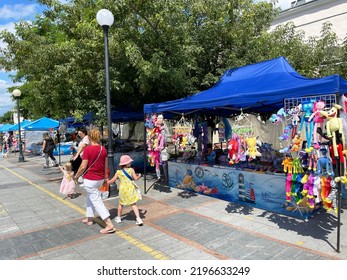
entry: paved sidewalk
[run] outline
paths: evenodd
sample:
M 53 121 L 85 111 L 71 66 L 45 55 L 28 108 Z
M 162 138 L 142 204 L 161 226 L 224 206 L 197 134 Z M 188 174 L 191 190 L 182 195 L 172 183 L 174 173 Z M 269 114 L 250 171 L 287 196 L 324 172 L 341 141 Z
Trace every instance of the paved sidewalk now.
M 337 214 L 330 212 L 320 211 L 306 221 L 236 204 L 202 195 L 187 193 L 155 183 L 138 204 L 144 223 L 143 227 L 135 226 L 135 218 L 130 207 L 125 207 L 121 224 L 115 224 L 117 229 L 116 234 L 103 235 L 99 233 L 102 223 L 99 219 L 93 226 L 86 226 L 80 222 L 84 214 L 85 204 L 84 190 L 78 187 L 80 194 L 76 199 L 65 198 L 59 193 L 59 187 L 62 176 L 58 168 L 43 169 L 44 158 L 36 156 L 25 156 L 25 163 L 19 163 L 17 157 L 0 158 L 0 259 L 4 259 L 83 260 L 205 260 L 236 259 L 241 260 L 323 260 L 347 259 L 346 200 L 343 201 L 341 220 L 340 253 L 336 252 L 337 244 Z M 114 197 L 104 201 L 115 218 L 118 198 Z M 71 156 L 61 156 L 62 164 Z M 147 187 L 151 185 L 152 181 L 147 181 Z

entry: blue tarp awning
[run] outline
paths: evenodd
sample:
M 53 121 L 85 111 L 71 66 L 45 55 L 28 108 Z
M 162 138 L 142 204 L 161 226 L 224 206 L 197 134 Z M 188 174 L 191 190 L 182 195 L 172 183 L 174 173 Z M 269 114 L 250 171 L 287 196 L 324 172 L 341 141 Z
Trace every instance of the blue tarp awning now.
M 116 123 L 121 122 L 139 121 L 143 121 L 144 120 L 144 116 L 143 112 L 137 112 L 129 110 L 129 111 L 125 109 L 124 110 L 120 110 L 118 111 L 114 110 L 111 112 L 111 116 L 112 122 Z
M 18 124 L 15 124 L 11 126 L 6 130 L 11 131 L 17 131 L 18 129 Z M 21 129 L 27 124 L 31 123 L 31 121 L 27 120 L 25 120 L 20 123 Z
M 4 124 L 4 125 L 0 127 L 0 132 L 10 131 L 7 129 L 13 126 L 13 124 Z
M 29 131 L 48 131 L 51 129 L 57 129 L 59 126 L 59 122 L 55 120 L 45 117 L 43 117 L 39 119 L 29 123 L 29 124 L 23 126 L 23 129 Z
M 118 110 L 112 110 L 111 114 L 111 118 L 113 123 L 123 122 L 138 121 L 142 121 L 144 120 L 144 116 L 143 112 L 138 112 L 134 111 L 130 108 L 122 108 Z M 79 127 L 87 125 L 93 118 L 93 114 L 94 113 L 90 112 L 83 116 L 83 121 L 81 122 L 72 116 L 64 119 L 60 119 L 58 120 L 62 123 L 67 123 L 69 128 L 70 127 Z
M 162 113 L 166 112 L 177 113 L 209 112 L 215 115 L 227 115 L 238 112 L 242 109 L 249 112 L 271 112 L 282 107 L 284 98 L 291 98 L 322 95 L 328 94 L 347 93 L 347 81 L 342 78 L 338 75 L 333 75 L 321 78 L 313 79 L 304 77 L 297 73 L 284 57 L 280 57 L 274 59 L 227 70 L 216 85 L 211 88 L 188 97 L 162 103 L 144 104 L 144 113 Z
M 73 125 L 74 127 L 83 126 L 89 124 L 89 122 L 91 122 L 93 118 L 93 114 L 92 112 L 88 112 L 83 116 L 82 121 L 79 120 L 72 116 L 68 117 L 64 119 L 60 118 L 59 121 L 63 123 L 67 123 Z M 79 125 L 75 125 L 76 122 Z

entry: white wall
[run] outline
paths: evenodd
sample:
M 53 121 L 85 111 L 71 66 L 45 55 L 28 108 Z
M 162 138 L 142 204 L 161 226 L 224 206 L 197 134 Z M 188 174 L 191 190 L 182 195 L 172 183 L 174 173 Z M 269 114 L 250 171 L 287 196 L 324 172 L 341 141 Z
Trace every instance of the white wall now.
M 320 33 L 323 23 L 329 21 L 332 25 L 332 29 L 338 36 L 341 41 L 347 36 L 347 0 L 318 0 L 316 1 L 312 1 L 303 5 L 284 11 L 275 19 L 271 26 L 270 31 L 273 30 L 277 26 L 292 21 L 296 27 L 297 30 L 304 30 L 306 39 L 307 39 L 311 36 L 320 36 Z

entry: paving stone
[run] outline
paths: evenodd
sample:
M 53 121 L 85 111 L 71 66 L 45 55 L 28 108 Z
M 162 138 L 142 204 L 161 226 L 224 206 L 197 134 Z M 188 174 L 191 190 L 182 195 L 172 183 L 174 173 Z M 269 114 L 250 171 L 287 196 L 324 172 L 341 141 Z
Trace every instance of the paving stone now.
M 85 190 L 78 190 L 82 195 L 68 202 L 78 206 L 78 212 L 54 197 L 5 170 L 0 168 L 0 177 L 5 180 L 0 181 L 0 256 L 9 259 L 67 259 L 110 260 L 155 259 L 153 255 L 141 250 L 141 243 L 170 259 L 185 260 L 212 260 L 221 255 L 231 259 L 248 260 L 276 259 L 319 260 L 330 259 L 334 257 L 347 259 L 346 249 L 347 236 L 342 234 L 342 253 L 334 252 L 336 241 L 336 216 L 326 213 L 320 213 L 306 221 L 273 213 L 252 207 L 247 207 L 202 195 L 192 195 L 184 196 L 182 190 L 154 185 L 138 204 L 145 223 L 142 228 L 134 225 L 134 215 L 130 206 L 124 209 L 124 221 L 120 224 L 115 224 L 116 228 L 123 230 L 135 243 L 130 242 L 117 234 L 100 235 L 100 225 L 86 226 L 79 221 L 84 216 L 79 211 L 86 208 Z M 59 197 L 59 188 L 61 172 L 57 169 L 42 170 L 43 158 L 31 157 L 33 161 L 19 166 L 16 160 L 6 160 L 7 167 L 43 188 Z M 118 197 L 105 202 L 113 216 L 117 214 Z M 343 222 L 346 223 L 346 219 L 343 215 Z M 1 232 L 8 229 L 8 233 Z
M 41 259 L 48 260 L 80 260 L 82 259 L 81 255 L 77 253 L 74 249 L 70 248 L 63 248 L 63 249 L 51 251 L 43 253 L 39 253 Z
M 3 248 L 5 249 L 0 249 L 0 260 L 13 260 L 18 258 L 19 256 L 16 250 L 14 249 L 16 248 Z

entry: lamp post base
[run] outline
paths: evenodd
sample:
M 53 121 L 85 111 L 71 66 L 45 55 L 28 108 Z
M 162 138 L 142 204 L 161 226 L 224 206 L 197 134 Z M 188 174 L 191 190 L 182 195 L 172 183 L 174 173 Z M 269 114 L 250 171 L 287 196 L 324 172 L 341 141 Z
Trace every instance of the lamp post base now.
M 25 162 L 24 156 L 23 155 L 21 156 L 20 154 L 18 162 Z
M 114 183 L 112 184 L 110 184 L 109 189 L 109 197 L 113 197 L 118 196 L 118 189 L 116 184 Z

